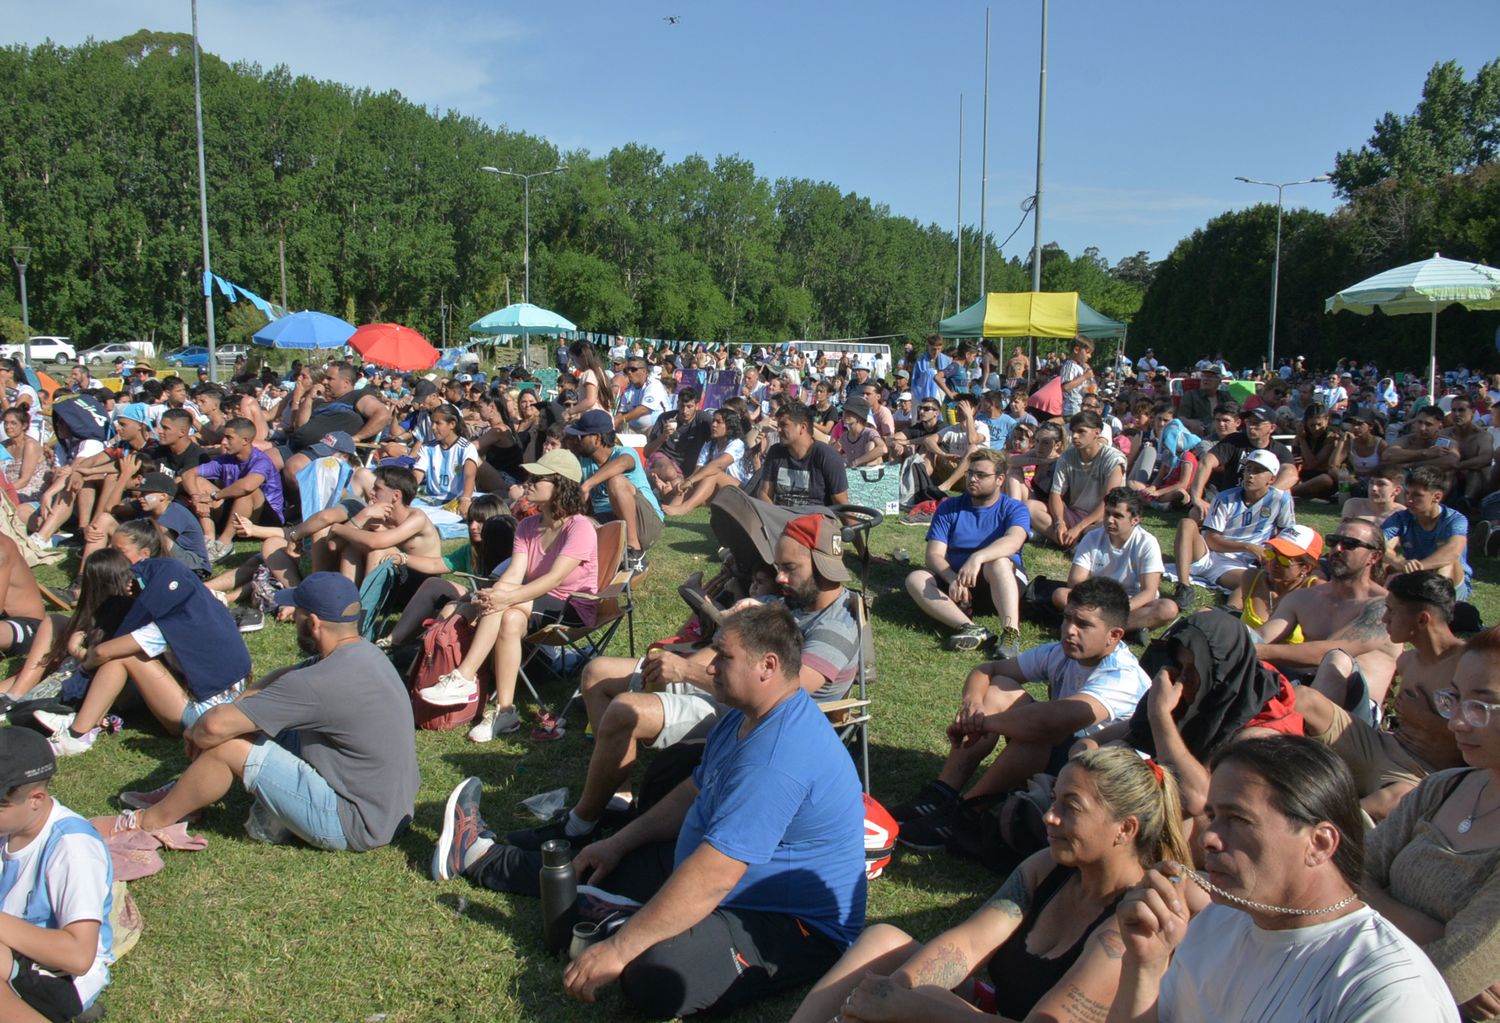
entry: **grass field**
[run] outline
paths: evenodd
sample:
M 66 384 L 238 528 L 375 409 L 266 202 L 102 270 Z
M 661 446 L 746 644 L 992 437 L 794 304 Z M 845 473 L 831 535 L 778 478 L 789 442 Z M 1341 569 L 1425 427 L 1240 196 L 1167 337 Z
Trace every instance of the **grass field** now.
M 499 832 L 531 823 L 518 803 L 532 794 L 566 785 L 577 795 L 589 752 L 580 712 L 565 740 L 543 746 L 510 736 L 482 746 L 466 742 L 463 730 L 416 735 L 422 781 L 413 828 L 394 846 L 362 855 L 262 846 L 242 837 L 248 801 L 238 788 L 197 828 L 210 842 L 204 853 L 166 853 L 166 870 L 130 885 L 146 921 L 142 942 L 116 968 L 104 1001 L 111 1019 L 134 1021 L 493 1021 L 633 1018 L 613 990 L 598 1007 L 583 1007 L 560 992 L 561 963 L 543 954 L 537 903 L 476 889 L 465 882 L 433 883 L 428 876 L 429 858 L 449 789 L 469 774 L 483 779 L 486 816 Z M 900 586 L 906 567 L 890 558 L 900 548 L 920 563 L 925 529 L 889 522 L 874 530 L 869 578 L 879 677 L 872 734 L 873 789 L 879 799 L 898 802 L 934 775 L 947 746 L 942 734 L 973 656 L 944 652 L 940 634 L 914 613 Z M 871 884 L 868 920 L 891 922 L 924 939 L 967 914 L 998 882 L 981 868 L 945 856 L 900 853 L 883 878 Z M 152 788 L 174 777 L 186 765 L 180 743 L 135 720 L 121 735 L 101 738 L 89 754 L 64 760 L 53 790 L 67 805 L 87 816 L 115 812 L 118 791 Z M 637 644 L 674 633 L 688 613 L 675 592 L 678 580 L 710 565 L 717 546 L 702 513 L 669 522 L 638 595 Z M 292 626 L 270 624 L 247 638 L 259 674 L 297 657 Z M 1479 565 L 1476 600 L 1487 623 L 1500 620 L 1500 573 L 1492 560 Z M 1065 557 L 1052 549 L 1027 549 L 1027 569 L 1059 578 L 1066 575 Z M 791 994 L 737 1015 L 748 1020 L 785 1020 L 801 995 Z M 1325 532 L 1335 524 L 1334 516 L 1315 506 L 1302 520 Z M 1147 523 L 1170 551 L 1172 522 L 1155 515 Z M 1027 648 L 1049 638 L 1029 625 L 1022 631 Z M 60 582 L 67 573 L 48 567 L 42 579 Z M 563 699 L 557 682 L 544 698 Z M 614 649 L 626 653 L 623 628 Z

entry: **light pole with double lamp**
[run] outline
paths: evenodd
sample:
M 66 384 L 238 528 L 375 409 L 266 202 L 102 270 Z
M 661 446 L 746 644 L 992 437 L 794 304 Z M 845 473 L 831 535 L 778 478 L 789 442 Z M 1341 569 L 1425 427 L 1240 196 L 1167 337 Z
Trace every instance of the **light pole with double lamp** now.
M 27 262 L 29 258 L 30 247 L 23 244 L 18 244 L 12 247 L 13 261 L 18 271 L 19 277 L 19 289 L 24 337 L 24 357 L 27 366 L 31 364 L 29 312 L 26 279 Z
M 1276 322 L 1279 281 L 1279 268 L 1283 203 L 1283 189 L 1296 185 L 1331 181 L 1330 175 L 1324 174 L 1312 178 L 1283 183 L 1277 183 L 1248 178 L 1243 176 L 1236 176 L 1235 180 L 1245 183 L 1275 188 L 1277 192 L 1277 224 L 1270 310 L 1270 318 L 1267 363 L 1268 371 L 1275 372 Z
M 524 203 L 524 226 L 525 236 L 523 301 L 529 302 L 529 186 L 531 178 L 544 176 L 560 172 L 568 168 L 564 164 L 549 170 L 527 173 L 522 173 L 486 165 L 481 167 L 481 171 L 523 179 Z

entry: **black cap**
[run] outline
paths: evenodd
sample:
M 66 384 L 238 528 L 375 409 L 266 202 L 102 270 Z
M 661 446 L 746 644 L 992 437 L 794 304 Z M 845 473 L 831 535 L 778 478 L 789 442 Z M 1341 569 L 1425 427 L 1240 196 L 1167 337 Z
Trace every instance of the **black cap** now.
M 147 472 L 141 476 L 140 481 L 129 489 L 133 492 L 142 494 L 153 493 L 159 493 L 175 499 L 178 488 L 173 478 L 162 472 Z
M 1275 412 L 1269 406 L 1262 404 L 1252 409 L 1244 411 L 1241 418 L 1248 419 L 1254 419 L 1263 422 L 1273 422 L 1275 419 Z
M 56 773 L 56 758 L 48 740 L 39 733 L 29 728 L 12 727 L 0 730 L 0 793 L 7 793 L 19 786 L 49 779 Z

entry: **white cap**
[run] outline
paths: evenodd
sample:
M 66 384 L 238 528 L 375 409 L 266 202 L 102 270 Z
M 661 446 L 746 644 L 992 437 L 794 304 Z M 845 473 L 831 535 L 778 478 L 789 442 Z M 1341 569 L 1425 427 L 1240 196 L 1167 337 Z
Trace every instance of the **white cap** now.
M 897 400 L 898 402 L 903 401 L 911 401 L 913 397 L 912 393 L 908 391 L 903 391 L 898 395 Z
M 1274 475 L 1278 473 L 1281 467 L 1281 463 L 1275 454 L 1267 449 L 1256 449 L 1246 453 L 1243 457 L 1242 464 L 1255 464 L 1265 469 Z

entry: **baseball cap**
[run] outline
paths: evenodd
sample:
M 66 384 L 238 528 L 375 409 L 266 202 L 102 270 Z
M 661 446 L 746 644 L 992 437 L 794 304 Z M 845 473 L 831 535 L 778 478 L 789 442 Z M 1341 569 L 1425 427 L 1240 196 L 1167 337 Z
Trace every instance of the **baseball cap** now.
M 158 493 L 163 494 L 171 498 L 175 498 L 178 489 L 174 480 L 166 474 L 161 472 L 149 472 L 142 475 L 140 482 L 130 488 L 132 492 L 141 494 Z
M 911 401 L 913 397 L 911 391 L 903 391 L 897 396 L 897 401 Z
M 1295 525 L 1267 542 L 1267 546 L 1289 557 L 1297 557 L 1308 556 L 1315 559 L 1321 557 L 1324 545 L 1321 535 L 1307 525 Z
M 1242 412 L 1242 419 L 1254 419 L 1263 422 L 1273 422 L 1275 419 L 1275 411 L 1266 405 L 1262 404 L 1252 409 L 1246 410 Z
M 1276 455 L 1267 449 L 1256 449 L 1246 453 L 1242 460 L 1242 468 L 1247 465 L 1256 465 L 1273 474 L 1279 473 L 1281 464 Z
M 19 786 L 45 780 L 52 777 L 56 771 L 56 757 L 47 739 L 34 729 L 21 727 L 0 729 L 0 794 L 7 793 Z
M 815 567 L 820 575 L 832 581 L 842 582 L 849 580 L 849 573 L 842 559 L 843 545 L 841 533 L 837 522 L 831 517 L 816 513 L 811 513 L 792 519 L 784 528 L 782 534 L 810 550 Z
M 870 408 L 867 402 L 860 398 L 851 398 L 843 404 L 843 415 L 847 416 L 851 415 L 857 418 L 866 418 L 870 413 Z
M 379 375 L 380 371 L 379 367 L 373 364 L 367 364 L 363 366 L 362 372 L 366 377 L 373 377 Z
M 578 459 L 573 453 L 561 448 L 557 448 L 543 454 L 536 462 L 523 463 L 520 468 L 532 476 L 542 476 L 557 475 L 577 483 L 582 482 L 582 471 Z
M 311 445 L 306 449 L 308 454 L 316 458 L 321 458 L 330 456 L 337 452 L 353 455 L 357 453 L 355 444 L 351 436 L 347 432 L 335 431 L 323 436 L 321 440 Z
M 359 590 L 352 581 L 340 573 L 325 571 L 313 573 L 304 578 L 297 587 L 278 591 L 273 599 L 276 607 L 295 607 L 315 615 L 324 621 L 345 623 L 359 621 L 361 614 Z
M 910 372 L 904 368 L 897 371 L 895 374 L 896 379 L 910 379 Z
M 565 433 L 571 436 L 600 435 L 613 432 L 615 423 L 609 413 L 599 409 L 591 409 L 582 414 L 577 421 L 566 428 Z
M 472 375 L 468 373 L 460 373 L 454 378 L 456 382 L 463 383 L 468 383 L 473 381 Z
M 423 399 L 437 393 L 438 387 L 436 383 L 430 379 L 425 378 L 418 380 L 413 388 L 413 397 L 419 400 Z

